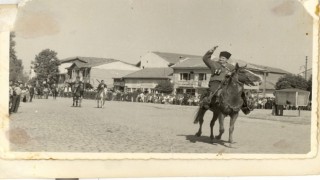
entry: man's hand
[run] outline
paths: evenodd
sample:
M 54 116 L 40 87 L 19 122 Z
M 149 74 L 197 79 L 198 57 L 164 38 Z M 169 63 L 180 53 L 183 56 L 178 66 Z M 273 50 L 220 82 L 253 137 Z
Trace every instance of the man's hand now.
M 214 46 L 213 48 L 208 51 L 213 52 L 218 48 L 218 47 L 219 46 Z

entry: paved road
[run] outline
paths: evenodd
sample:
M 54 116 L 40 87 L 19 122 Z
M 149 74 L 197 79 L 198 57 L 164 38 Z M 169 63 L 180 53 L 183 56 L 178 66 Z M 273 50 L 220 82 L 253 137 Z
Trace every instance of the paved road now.
M 11 115 L 10 128 L 11 151 L 52 152 L 127 152 L 184 153 L 216 153 L 222 150 L 226 153 L 304 153 L 310 152 L 310 112 L 302 112 L 301 117 L 295 117 L 297 111 L 285 111 L 286 117 L 277 117 L 271 116 L 271 110 L 256 110 L 248 116 L 241 114 L 238 119 L 235 126 L 234 137 L 235 144 L 230 149 L 224 141 L 228 140 L 228 131 L 222 136 L 222 141 L 211 142 L 209 138 L 209 122 L 212 112 L 206 114 L 202 137 L 194 137 L 195 133 L 198 129 L 198 125 L 193 124 L 193 118 L 198 107 L 139 103 L 119 102 L 106 102 L 105 109 L 95 108 L 96 104 L 94 100 L 84 100 L 83 107 L 79 108 L 70 107 L 71 99 L 64 98 L 55 100 L 36 99 L 31 103 L 22 103 L 18 113 Z M 218 134 L 218 123 L 213 131 Z M 224 128 L 228 130 L 229 117 Z

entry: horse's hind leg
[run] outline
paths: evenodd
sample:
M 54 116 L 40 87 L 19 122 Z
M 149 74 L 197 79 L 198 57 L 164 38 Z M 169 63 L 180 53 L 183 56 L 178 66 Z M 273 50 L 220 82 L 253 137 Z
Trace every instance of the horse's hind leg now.
M 204 115 L 207 110 L 208 109 L 205 109 L 201 107 L 200 108 L 199 110 L 196 118 L 198 118 L 199 122 L 199 129 L 197 133 L 195 135 L 199 137 L 201 136 L 202 132 L 202 125 L 204 121 L 203 116 L 204 118 Z
M 224 116 L 221 112 L 219 115 L 219 134 L 220 135 L 216 136 L 216 139 L 220 140 L 222 135 L 223 134 L 225 130 L 224 129 L 224 122 L 225 114 Z
M 104 107 L 104 103 L 103 99 L 100 100 L 101 106 L 102 109 Z
M 236 120 L 238 116 L 238 113 L 234 113 L 236 114 L 232 114 L 230 118 L 230 122 L 229 133 L 229 143 L 233 143 L 233 135 L 234 127 Z
M 79 97 L 77 97 L 76 101 L 76 105 L 78 108 L 79 101 Z
M 214 138 L 213 132 L 213 128 L 217 119 L 218 119 L 219 113 L 218 112 L 214 112 L 213 117 L 210 123 L 210 130 L 211 134 L 210 135 L 210 139 L 213 140 Z

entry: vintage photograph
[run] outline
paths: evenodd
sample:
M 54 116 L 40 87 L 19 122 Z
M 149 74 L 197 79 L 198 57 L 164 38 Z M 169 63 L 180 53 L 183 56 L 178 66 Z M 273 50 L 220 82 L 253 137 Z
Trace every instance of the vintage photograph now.
M 18 153 L 30 152 L 51 153 L 115 153 L 182 154 L 186 155 L 199 154 L 210 157 L 222 154 L 236 154 L 237 159 L 245 155 L 250 158 L 250 154 L 267 155 L 308 155 L 316 150 L 316 135 L 317 121 L 315 111 L 316 107 L 317 75 L 317 58 L 314 45 L 314 19 L 300 1 L 293 0 L 153 0 L 31 0 L 18 7 L 15 23 L 10 33 L 8 113 L 9 120 L 7 135 L 9 152 Z

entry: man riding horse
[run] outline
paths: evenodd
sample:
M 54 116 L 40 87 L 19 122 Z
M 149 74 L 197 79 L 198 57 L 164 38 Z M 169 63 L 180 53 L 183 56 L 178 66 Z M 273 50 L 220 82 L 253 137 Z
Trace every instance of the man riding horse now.
M 232 64 L 228 63 L 229 58 L 231 57 L 231 53 L 224 51 L 220 52 L 219 58 L 213 61 L 212 62 L 211 57 L 214 52 L 218 47 L 219 46 L 215 46 L 215 47 L 211 49 L 203 56 L 203 60 L 206 65 L 210 68 L 212 74 L 210 79 L 209 86 L 209 92 L 202 100 L 202 106 L 207 109 L 209 109 L 209 105 L 213 96 L 219 97 L 218 96 L 220 95 L 221 91 L 222 83 L 226 76 L 230 75 L 231 71 L 233 71 L 235 67 Z M 242 110 L 244 114 L 249 114 L 251 109 L 251 108 L 248 107 L 247 98 L 245 94 L 240 95 L 243 99 L 243 105 L 241 109 Z
M 105 101 L 106 91 L 105 91 L 107 87 L 108 86 L 104 83 L 104 79 L 103 81 L 102 79 L 100 83 L 98 80 L 99 84 L 97 88 L 97 92 L 96 96 L 97 102 L 97 107 L 99 108 L 103 108 Z
M 240 109 L 246 114 L 250 113 L 253 108 L 252 100 L 247 101 L 247 95 L 244 89 L 244 85 L 254 85 L 257 83 L 261 84 L 261 77 L 258 75 L 253 73 L 246 69 L 246 66 L 240 67 L 238 63 L 234 66 L 228 63 L 227 62 L 231 55 L 230 53 L 225 51 L 221 52 L 218 61 L 211 61 L 210 59 L 212 54 L 216 50 L 217 46 L 210 50 L 204 55 L 203 60 L 210 69 L 212 73 L 212 76 L 209 83 L 209 95 L 203 98 L 202 103 L 199 107 L 198 111 L 195 117 L 194 123 L 199 123 L 199 129 L 195 136 L 201 136 L 202 132 L 202 127 L 204 120 L 204 115 L 208 109 L 213 111 L 213 117 L 210 123 L 210 132 L 211 130 L 210 138 L 211 140 L 215 139 L 220 140 L 224 131 L 224 121 L 225 117 L 230 116 L 229 137 L 229 141 L 227 142 L 233 143 L 233 136 L 234 126 L 239 113 Z M 218 118 L 219 120 L 219 135 L 215 136 L 213 134 L 213 130 L 215 123 Z
M 81 107 L 81 104 L 84 92 L 84 86 L 82 81 L 80 81 L 80 77 L 78 76 L 77 76 L 75 81 L 72 87 L 73 99 L 73 106 L 77 106 Z M 79 101 L 79 105 L 78 103 Z

